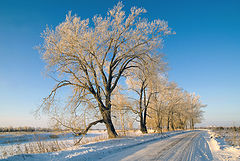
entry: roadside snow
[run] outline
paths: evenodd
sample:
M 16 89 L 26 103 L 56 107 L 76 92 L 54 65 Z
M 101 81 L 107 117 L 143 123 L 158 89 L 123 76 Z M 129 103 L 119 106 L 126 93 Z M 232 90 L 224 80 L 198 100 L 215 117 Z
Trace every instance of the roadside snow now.
M 63 161 L 68 160 L 74 161 L 85 160 L 98 160 L 102 158 L 106 157 L 112 154 L 117 153 L 125 149 L 132 149 L 132 148 L 142 144 L 147 145 L 154 143 L 158 141 L 166 138 L 167 139 L 173 136 L 174 136 L 185 133 L 192 132 L 190 131 L 176 131 L 174 132 L 169 132 L 162 134 L 149 134 L 136 137 L 128 137 L 113 139 L 105 141 L 93 143 L 88 144 L 80 146 L 76 146 L 65 151 L 56 152 L 52 153 L 34 154 L 22 154 L 9 157 L 2 160 L 15 161 L 52 161 L 59 160 Z
M 227 144 L 224 140 L 224 139 L 220 137 L 213 132 L 212 131 L 208 131 L 208 140 L 207 138 L 208 143 L 213 155 L 214 159 L 214 160 L 219 161 L 240 161 L 240 147 L 235 147 L 228 145 Z

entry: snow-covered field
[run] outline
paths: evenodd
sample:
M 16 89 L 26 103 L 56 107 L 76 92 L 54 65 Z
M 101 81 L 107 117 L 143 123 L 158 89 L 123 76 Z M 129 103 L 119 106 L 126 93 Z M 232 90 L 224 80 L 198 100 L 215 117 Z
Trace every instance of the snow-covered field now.
M 26 153 L 38 153 L 41 151 L 45 151 L 43 150 L 49 148 L 49 146 L 55 147 L 58 146 L 59 148 L 57 149 L 64 149 L 67 147 L 72 147 L 75 141 L 76 141 L 80 138 L 75 136 L 71 133 L 58 133 L 50 132 L 30 133 L 18 132 L 16 133 L 2 133 L 0 136 L 0 159 L 4 157 L 6 157 L 17 154 Z M 95 130 L 96 131 L 91 131 L 86 135 L 82 141 L 85 142 L 90 142 L 91 140 L 95 140 L 101 138 L 107 138 L 107 134 L 103 131 L 99 131 Z M 38 148 L 43 148 L 42 150 Z M 25 149 L 28 148 L 28 150 Z
M 240 160 L 240 147 L 238 146 L 234 146 L 228 145 L 228 144 L 224 139 L 223 137 L 219 137 L 219 135 L 214 132 L 210 131 L 207 133 L 211 136 L 208 139 L 209 146 L 211 150 L 214 157 L 214 160 L 229 161 L 227 160 L 235 161 Z
M 221 138 L 221 140 L 225 140 L 223 141 L 230 145 L 236 146 L 240 146 L 240 127 L 217 127 L 212 129 L 213 132 L 216 133 L 216 139 Z
M 162 134 L 149 134 L 137 136 L 128 136 L 115 139 L 108 140 L 90 143 L 84 145 L 71 147 L 68 148 L 63 151 L 53 152 L 38 154 L 21 154 L 9 157 L 1 160 L 16 161 L 26 160 L 29 161 L 62 161 L 69 160 L 73 161 L 84 160 L 149 160 L 216 160 L 240 160 L 240 150 L 236 147 L 226 146 L 222 147 L 222 143 L 218 142 L 214 136 L 214 133 L 206 130 L 196 130 L 192 131 L 179 131 L 169 132 Z
M 57 133 L 49 132 L 47 133 L 37 133 L 33 134 L 33 133 L 28 134 L 22 133 L 16 134 L 18 133 L 12 134 L 4 134 L 0 135 L 0 146 L 11 145 L 26 143 L 27 143 L 35 141 L 50 141 L 55 139 L 62 140 L 68 139 L 72 139 L 75 137 L 71 134 L 73 133 Z M 89 137 L 94 137 L 98 135 L 100 135 L 103 133 L 90 133 L 86 136 Z

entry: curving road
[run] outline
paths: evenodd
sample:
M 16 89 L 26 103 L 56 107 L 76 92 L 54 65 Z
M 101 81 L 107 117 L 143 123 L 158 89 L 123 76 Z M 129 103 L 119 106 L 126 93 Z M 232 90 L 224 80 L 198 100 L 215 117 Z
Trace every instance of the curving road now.
M 161 140 L 151 144 L 145 145 L 139 145 L 139 147 L 133 147 L 129 149 L 126 149 L 117 153 L 111 155 L 105 158 L 102 158 L 102 160 L 113 160 L 136 161 L 146 161 L 150 160 L 169 161 L 200 161 L 213 160 L 213 158 L 211 152 L 205 139 L 204 136 L 206 132 L 204 131 L 192 131 L 194 132 L 190 132 L 178 135 Z

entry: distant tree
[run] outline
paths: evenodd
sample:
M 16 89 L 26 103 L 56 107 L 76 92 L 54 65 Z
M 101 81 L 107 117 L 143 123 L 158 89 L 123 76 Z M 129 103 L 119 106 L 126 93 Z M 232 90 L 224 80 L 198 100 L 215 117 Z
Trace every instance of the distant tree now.
M 139 66 L 137 69 L 131 70 L 129 72 L 130 77 L 127 78 L 126 82 L 128 86 L 129 90 L 133 91 L 136 95 L 133 99 L 137 100 L 136 101 L 135 109 L 133 106 L 131 109 L 134 113 L 138 115 L 139 120 L 140 124 L 140 131 L 143 133 L 147 133 L 147 125 L 146 127 L 147 122 L 148 110 L 153 94 L 157 92 L 156 89 L 157 82 L 156 80 L 159 74 L 164 72 L 164 67 L 165 63 L 162 62 L 162 58 L 163 57 L 159 56 L 152 59 L 146 60 L 144 65 Z
M 114 90 L 118 84 L 121 77 L 125 75 L 126 71 L 142 64 L 149 58 L 154 50 L 162 45 L 162 38 L 172 33 L 168 27 L 167 22 L 159 20 L 149 21 L 140 17 L 141 14 L 146 12 L 146 9 L 133 7 L 130 11 L 130 15 L 126 16 L 124 11 L 122 11 L 123 5 L 120 1 L 115 7 L 108 12 L 107 17 L 103 18 L 100 15 L 94 16 L 91 24 L 89 19 L 81 20 L 78 16 L 67 15 L 65 21 L 59 25 L 54 30 L 47 28 L 42 35 L 44 42 L 40 49 L 43 59 L 47 64 L 49 72 L 58 73 L 60 81 L 58 82 L 49 95 L 43 102 L 45 109 L 50 109 L 55 97 L 57 90 L 65 86 L 70 86 L 72 90 L 71 102 L 74 108 L 80 107 L 81 99 L 91 100 L 95 100 L 96 106 L 101 114 L 102 118 L 89 124 L 84 133 L 93 125 L 100 123 L 105 123 L 109 137 L 113 138 L 117 136 L 111 117 L 111 97 Z
M 156 91 L 152 97 L 149 107 L 149 114 L 150 116 L 148 120 L 148 126 L 159 132 L 162 132 L 164 126 L 168 130 L 182 129 L 186 129 L 189 125 L 189 128 L 194 129 L 194 125 L 201 122 L 202 118 L 202 107 L 204 107 L 207 105 L 203 105 L 200 100 L 200 97 L 183 90 L 183 89 L 178 87 L 176 83 L 168 82 L 167 78 L 163 77 L 155 77 L 155 83 L 154 90 Z
M 202 104 L 200 100 L 200 96 L 198 96 L 194 93 L 190 94 L 189 93 L 188 99 L 188 103 L 189 119 L 190 129 L 194 129 L 196 123 L 200 123 L 202 119 L 202 115 L 203 113 L 202 108 L 208 106 L 203 104 Z
M 148 118 L 148 126 L 149 126 L 153 129 L 158 132 L 163 132 L 164 122 L 164 118 L 166 115 L 167 106 L 168 102 L 167 98 L 168 90 L 169 90 L 167 84 L 168 83 L 165 77 L 157 76 L 159 77 L 155 77 L 155 79 L 154 83 L 155 83 L 154 87 L 155 93 L 153 94 L 151 103 L 149 109 L 149 115 L 152 116 Z
M 127 119 L 130 114 L 131 116 L 130 112 L 130 108 L 128 108 L 132 105 L 131 104 L 126 95 L 122 94 L 119 92 L 115 92 L 115 93 L 112 100 L 112 111 L 114 116 L 115 114 L 115 119 L 113 119 L 117 121 L 115 122 L 118 122 L 120 126 L 122 131 L 125 132 L 127 124 Z

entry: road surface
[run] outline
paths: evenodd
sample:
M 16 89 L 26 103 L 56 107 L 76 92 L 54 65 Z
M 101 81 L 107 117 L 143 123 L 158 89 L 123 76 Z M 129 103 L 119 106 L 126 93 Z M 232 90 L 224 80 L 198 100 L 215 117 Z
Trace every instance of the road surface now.
M 213 160 L 213 157 L 209 148 L 208 144 L 205 139 L 204 137 L 206 133 L 205 131 L 194 131 L 186 133 L 185 133 L 171 137 L 160 140 L 151 144 L 144 145 L 139 145 L 135 147 L 130 147 L 114 154 L 109 155 L 106 157 L 102 158 L 102 160 L 113 160 L 136 161 L 146 161 L 150 160 L 169 161 L 200 161 Z

